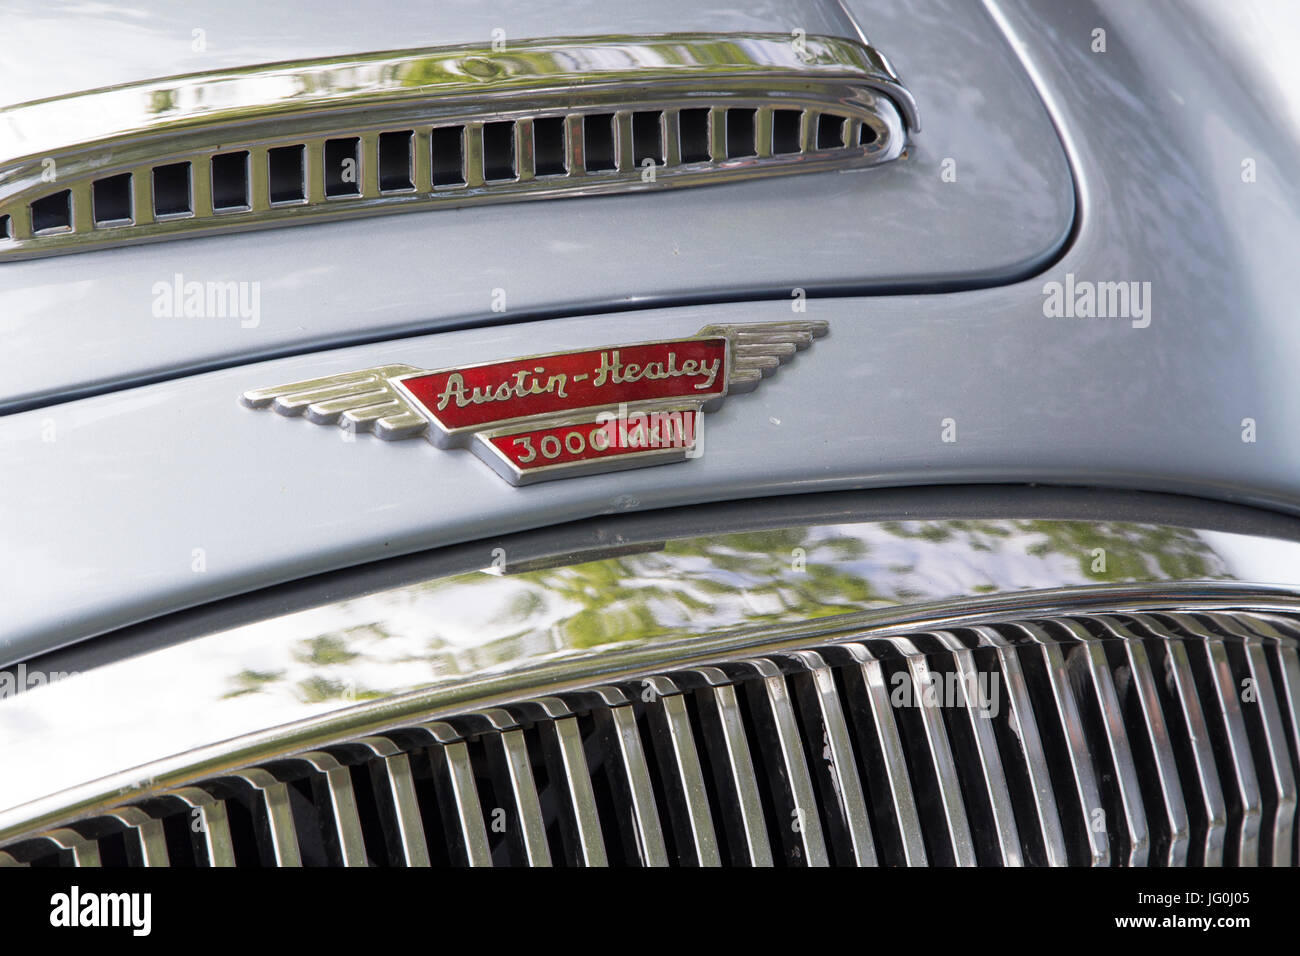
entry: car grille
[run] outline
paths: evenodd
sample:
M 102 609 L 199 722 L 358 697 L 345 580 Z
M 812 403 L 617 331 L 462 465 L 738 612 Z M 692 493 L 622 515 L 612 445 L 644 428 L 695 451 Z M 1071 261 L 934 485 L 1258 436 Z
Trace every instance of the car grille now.
M 1296 787 L 1300 717 L 1300 620 L 1280 613 L 1157 611 L 1024 619 L 855 639 L 657 674 L 430 720 L 209 776 L 13 842 L 0 856 L 8 865 L 856 865 L 1292 865 L 1297 858 Z

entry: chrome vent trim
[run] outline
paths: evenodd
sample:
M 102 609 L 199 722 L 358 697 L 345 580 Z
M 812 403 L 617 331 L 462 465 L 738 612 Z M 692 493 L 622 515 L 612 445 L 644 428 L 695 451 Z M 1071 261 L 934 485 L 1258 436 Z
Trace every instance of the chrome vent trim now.
M 127 243 L 441 206 L 647 190 L 796 172 L 869 166 L 898 158 L 918 124 L 914 102 L 883 57 L 870 47 L 844 38 L 746 34 L 584 38 L 522 41 L 503 51 L 466 47 L 398 52 L 183 77 L 19 105 L 0 114 L 0 259 L 36 256 Z
M 193 779 L 27 833 L 8 832 L 0 865 L 131 866 L 204 865 L 963 865 L 1295 865 L 1300 722 L 1300 612 L 1153 605 L 1048 616 L 946 621 L 940 627 L 850 634 L 809 648 L 790 647 L 449 713 L 293 752 L 277 750 L 247 766 L 197 773 Z M 1000 687 L 1000 705 L 987 716 L 972 687 Z M 952 699 L 932 700 L 925 692 L 934 677 L 959 689 Z M 916 707 L 895 701 L 900 686 L 911 689 Z

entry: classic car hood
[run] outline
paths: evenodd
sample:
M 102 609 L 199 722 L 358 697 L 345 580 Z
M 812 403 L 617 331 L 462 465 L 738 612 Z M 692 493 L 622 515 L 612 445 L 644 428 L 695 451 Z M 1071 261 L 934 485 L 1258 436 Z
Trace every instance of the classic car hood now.
M 21 39 L 35 31 L 57 32 L 63 40 L 37 70 L 19 54 L 0 66 L 0 87 L 9 101 L 62 96 L 87 88 L 292 59 L 347 55 L 392 49 L 567 35 L 636 35 L 689 32 L 858 37 L 857 24 L 891 60 L 918 103 L 926 130 L 910 138 L 903 159 L 885 165 L 663 192 L 449 209 L 175 241 L 0 263 L 0 409 L 16 410 L 287 354 L 452 328 L 682 303 L 978 288 L 1030 276 L 1058 255 L 1074 224 L 1075 196 L 1068 161 L 1038 94 L 990 16 L 979 6 L 877 0 L 853 5 L 857 26 L 839 3 L 809 2 L 791 5 L 759 4 L 740 10 L 720 4 L 567 5 L 561 18 L 543 4 L 456 4 L 418 13 L 396 2 L 371 5 L 365 18 L 323 16 L 305 5 L 292 35 L 268 40 L 261 9 L 251 3 L 180 15 L 158 7 L 57 15 L 38 9 L 8 14 L 7 35 Z M 240 314 L 198 317 L 159 307 L 159 296 L 194 283 L 237 283 L 250 293 Z

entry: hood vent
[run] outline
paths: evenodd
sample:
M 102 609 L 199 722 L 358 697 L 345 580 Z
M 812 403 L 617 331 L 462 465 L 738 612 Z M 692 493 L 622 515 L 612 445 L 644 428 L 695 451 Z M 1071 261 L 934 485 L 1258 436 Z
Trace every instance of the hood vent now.
M 501 51 L 465 49 L 411 51 L 176 78 L 26 104 L 7 111 L 0 127 L 0 260 L 129 243 L 437 206 L 659 189 L 797 172 L 869 166 L 898 158 L 917 123 L 914 103 L 881 55 L 856 41 L 811 36 L 800 44 L 785 35 L 695 35 L 532 41 Z

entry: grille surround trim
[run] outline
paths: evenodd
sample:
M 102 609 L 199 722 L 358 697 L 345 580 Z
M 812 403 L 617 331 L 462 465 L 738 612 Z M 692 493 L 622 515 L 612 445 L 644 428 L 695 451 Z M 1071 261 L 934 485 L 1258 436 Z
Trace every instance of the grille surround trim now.
M 471 47 L 402 51 L 186 76 L 13 106 L 0 129 L 0 213 L 11 217 L 10 238 L 0 237 L 0 260 L 77 251 L 86 248 L 423 208 L 685 186 L 795 172 L 870 166 L 900 157 L 909 131 L 919 129 L 915 103 L 883 56 L 858 41 L 816 35 L 797 47 L 788 36 L 757 34 L 640 36 L 519 41 L 503 51 Z M 191 215 L 167 219 L 153 215 L 149 171 L 157 166 L 184 162 L 192 168 Z M 212 158 L 238 149 L 250 151 L 250 209 L 212 207 Z M 299 145 L 307 149 L 304 197 L 291 206 L 271 202 L 268 191 L 267 150 Z M 324 142 L 349 136 L 362 139 L 357 195 L 325 195 Z M 89 198 L 95 180 L 131 174 L 136 196 L 130 222 L 96 225 Z M 448 126 L 464 127 L 462 185 L 435 186 L 431 178 L 431 131 Z M 409 190 L 380 189 L 379 136 L 414 130 Z M 563 117 L 566 130 L 566 173 L 536 176 L 532 120 Z M 582 161 L 582 116 L 614 114 L 614 169 L 589 172 Z M 709 161 L 682 162 L 676 112 L 701 106 L 711 109 Z M 515 123 L 513 175 L 494 180 L 484 174 L 483 125 Z M 663 160 L 648 183 L 634 157 L 633 116 L 659 111 Z M 70 223 L 64 232 L 33 234 L 30 205 L 62 189 L 70 189 Z M 802 145 L 798 153 L 773 154 L 772 111 L 783 108 L 803 111 Z M 755 149 L 733 157 L 727 143 L 727 115 L 731 110 L 754 110 Z M 823 113 L 842 120 L 846 140 L 840 148 L 818 148 L 817 131 Z

